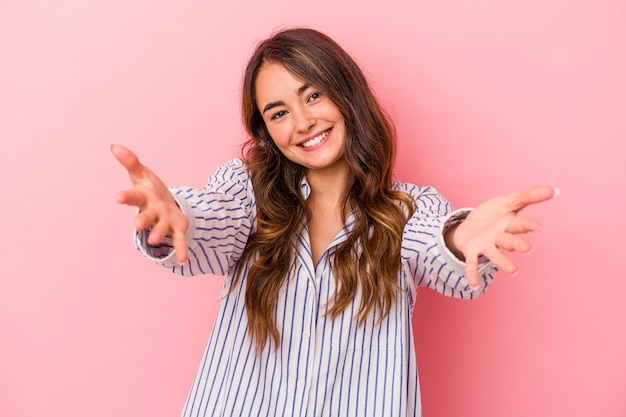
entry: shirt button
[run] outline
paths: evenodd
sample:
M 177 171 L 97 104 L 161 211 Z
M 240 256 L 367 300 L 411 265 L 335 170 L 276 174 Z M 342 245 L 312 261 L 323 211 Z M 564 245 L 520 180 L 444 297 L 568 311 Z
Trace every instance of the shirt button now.
M 300 388 L 301 388 L 305 386 L 305 382 L 304 380 L 300 380 L 297 382 L 297 386 Z
M 308 331 L 304 331 L 302 335 L 304 339 L 305 338 L 309 338 L 310 336 L 310 332 Z

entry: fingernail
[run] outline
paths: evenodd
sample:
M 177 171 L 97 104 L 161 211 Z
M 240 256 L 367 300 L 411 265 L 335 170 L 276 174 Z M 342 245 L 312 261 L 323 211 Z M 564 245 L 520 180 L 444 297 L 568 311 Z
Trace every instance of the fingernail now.
M 470 289 L 474 292 L 478 290 L 479 289 L 479 285 L 473 286 L 474 285 L 470 285 Z
M 511 273 L 510 272 L 510 276 L 514 276 L 512 277 L 519 275 L 519 271 L 517 270 L 515 271 Z
M 554 193 L 553 197 L 551 198 L 556 198 L 560 193 L 560 189 L 556 187 L 553 187 Z

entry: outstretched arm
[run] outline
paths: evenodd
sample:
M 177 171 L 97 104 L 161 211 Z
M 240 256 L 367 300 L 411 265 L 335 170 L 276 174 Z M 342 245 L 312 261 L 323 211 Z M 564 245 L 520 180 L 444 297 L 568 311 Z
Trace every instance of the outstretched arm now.
M 139 211 L 134 220 L 134 225 L 137 230 L 142 230 L 151 227 L 148 239 L 150 244 L 158 244 L 167 236 L 171 236 L 173 246 L 176 251 L 177 261 L 182 265 L 187 259 L 187 245 L 184 237 L 188 226 L 188 220 L 179 208 L 167 187 L 150 169 L 142 164 L 134 153 L 122 145 L 111 145 L 111 151 L 115 157 L 126 169 L 133 185 L 132 189 L 119 192 L 115 197 L 118 203 L 139 207 Z
M 511 274 L 517 272 L 517 265 L 501 251 L 528 253 L 532 248 L 531 244 L 519 234 L 536 231 L 540 228 L 540 223 L 535 220 L 519 216 L 518 213 L 528 205 L 542 202 L 554 198 L 559 191 L 551 187 L 533 187 L 521 192 L 512 193 L 490 199 L 476 207 L 462 223 L 447 231 L 444 237 L 447 247 L 466 264 L 466 276 L 472 288 L 477 288 L 479 284 L 478 269 L 479 259 L 481 255 L 487 258 L 500 269 Z

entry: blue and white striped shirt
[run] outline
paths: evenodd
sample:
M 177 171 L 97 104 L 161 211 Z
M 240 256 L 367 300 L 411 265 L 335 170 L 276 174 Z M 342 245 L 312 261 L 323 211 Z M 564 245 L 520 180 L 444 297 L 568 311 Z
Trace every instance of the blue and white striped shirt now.
M 388 316 L 379 324 L 377 313 L 372 313 L 360 327 L 354 318 L 361 304 L 360 296 L 336 319 L 325 316 L 325 308 L 337 288 L 329 262 L 337 245 L 346 239 L 352 227 L 353 219 L 349 217 L 346 225 L 322 256 L 317 266 L 313 265 L 309 239 L 306 228 L 297 241 L 296 255 L 284 287 L 280 292 L 274 317 L 282 338 L 277 350 L 271 341 L 259 355 L 255 355 L 254 345 L 247 335 L 248 328 L 244 302 L 245 276 L 232 288 L 235 268 L 254 224 L 256 204 L 249 176 L 243 163 L 236 159 L 223 166 L 212 175 L 203 189 L 172 188 L 172 192 L 189 221 L 187 236 L 189 259 L 183 266 L 177 264 L 171 245 L 167 242 L 157 246 L 148 246 L 145 232 L 136 234 L 136 243 L 146 256 L 182 275 L 214 274 L 227 276 L 222 291 L 219 313 L 182 415 L 186 417 L 213 416 L 320 416 L 389 417 L 421 415 L 421 404 L 411 316 L 418 286 L 425 286 L 451 297 L 471 299 L 483 292 L 495 275 L 495 268 L 487 263 L 480 268 L 481 282 L 478 291 L 471 291 L 464 276 L 464 265 L 445 248 L 441 231 L 452 210 L 448 202 L 434 189 L 396 182 L 394 187 L 411 195 L 417 203 L 417 210 L 407 222 L 403 236 L 401 255 L 402 266 L 397 278 L 402 292 L 396 299 Z M 309 186 L 304 180 L 302 191 L 308 198 Z

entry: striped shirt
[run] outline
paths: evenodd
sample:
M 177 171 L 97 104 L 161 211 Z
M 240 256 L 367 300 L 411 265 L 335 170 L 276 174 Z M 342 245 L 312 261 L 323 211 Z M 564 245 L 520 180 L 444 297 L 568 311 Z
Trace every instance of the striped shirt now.
M 480 267 L 481 283 L 478 291 L 471 291 L 464 276 L 464 264 L 455 258 L 443 244 L 442 229 L 452 212 L 451 206 L 435 189 L 396 182 L 393 188 L 406 192 L 416 200 L 417 208 L 404 229 L 401 252 L 402 266 L 397 279 L 401 289 L 387 317 L 378 323 L 380 316 L 373 312 L 360 327 L 354 318 L 362 302 L 358 294 L 350 306 L 335 319 L 325 316 L 325 307 L 337 289 L 330 263 L 334 250 L 350 233 L 354 219 L 348 216 L 346 225 L 322 256 L 317 265 L 313 265 L 310 242 L 306 227 L 298 239 L 289 275 L 279 296 L 274 318 L 282 337 L 278 350 L 270 340 L 258 356 L 249 337 L 244 299 L 246 264 L 243 279 L 233 286 L 236 265 L 254 225 L 256 204 L 250 178 L 242 161 L 235 159 L 217 170 L 202 189 L 177 187 L 170 189 L 189 220 L 187 235 L 189 259 L 183 266 L 177 264 L 170 242 L 148 246 L 146 232 L 137 232 L 135 242 L 144 255 L 184 276 L 207 274 L 226 275 L 218 316 L 183 411 L 183 417 L 216 416 L 320 416 L 389 417 L 421 415 L 421 404 L 411 316 L 418 286 L 429 287 L 447 296 L 470 299 L 482 293 L 493 278 L 496 269 L 488 263 Z M 303 197 L 308 197 L 310 190 L 305 179 L 302 184 Z

